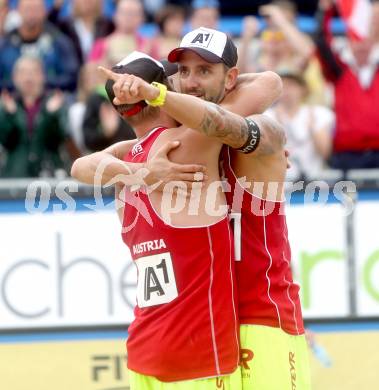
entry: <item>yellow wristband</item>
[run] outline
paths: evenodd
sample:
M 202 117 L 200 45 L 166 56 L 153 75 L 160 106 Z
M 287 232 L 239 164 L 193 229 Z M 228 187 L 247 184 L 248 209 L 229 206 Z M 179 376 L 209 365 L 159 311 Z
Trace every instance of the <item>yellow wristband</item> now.
M 149 105 L 154 107 L 158 107 L 164 105 L 166 97 L 167 91 L 167 86 L 163 84 L 156 82 L 152 82 L 151 85 L 158 88 L 159 90 L 159 94 L 155 99 L 151 100 L 145 100 L 145 102 Z

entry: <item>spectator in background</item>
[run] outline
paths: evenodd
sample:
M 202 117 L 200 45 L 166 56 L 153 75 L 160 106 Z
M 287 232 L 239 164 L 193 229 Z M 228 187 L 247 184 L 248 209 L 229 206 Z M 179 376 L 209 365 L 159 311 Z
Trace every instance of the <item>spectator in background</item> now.
M 6 152 L 6 162 L 1 173 L 1 177 L 37 177 L 43 174 L 53 176 L 57 170 L 63 168 L 63 162 L 60 155 L 60 150 L 69 139 L 65 132 L 65 122 L 64 97 L 62 93 L 57 91 L 51 95 L 46 94 L 44 89 L 45 77 L 42 64 L 39 59 L 25 56 L 18 59 L 15 64 L 13 74 L 13 80 L 17 93 L 16 99 L 4 90 L 1 97 L 0 114 L 0 142 Z
M 315 51 L 315 46 L 311 38 L 297 28 L 296 23 L 297 10 L 296 6 L 293 2 L 285 0 L 278 0 L 259 8 L 259 12 L 266 22 L 266 28 L 261 32 L 260 40 L 252 40 L 259 35 L 260 28 L 260 24 L 257 18 L 251 16 L 245 18 L 240 41 L 238 66 L 241 72 L 253 72 L 270 70 L 278 72 L 284 72 L 289 71 L 297 73 L 303 73 L 310 89 L 310 94 L 309 99 L 314 102 L 321 103 L 325 103 L 325 86 L 320 68 L 317 60 L 314 55 Z
M 68 39 L 53 26 L 46 22 L 46 12 L 43 0 L 19 0 L 18 9 L 22 21 L 20 27 L 5 35 L 0 41 L 0 88 L 12 88 L 12 73 L 13 65 L 20 56 L 27 55 L 31 55 L 38 56 L 42 61 L 46 76 L 46 86 L 49 88 L 57 88 L 72 91 L 76 88 L 76 74 L 79 62 L 72 44 Z
M 65 0 L 55 0 L 52 8 L 49 13 L 49 21 L 54 24 L 68 37 L 74 45 L 77 55 L 82 65 L 87 59 L 91 50 L 95 40 L 108 35 L 113 32 L 114 28 L 113 22 L 102 15 L 103 0 L 72 0 L 72 16 L 62 20 L 59 19 L 59 12 Z
M 117 142 L 135 138 L 135 133 L 128 123 L 122 119 L 109 101 L 103 83 L 102 85 L 98 85 L 93 93 L 87 99 L 86 104 L 83 125 L 84 144 L 88 151 L 93 152 L 101 150 Z
M 17 10 L 15 9 L 10 8 L 9 1 L 5 0 L 0 0 L 0 37 L 14 29 L 18 28 L 19 27 L 21 23 L 21 19 L 19 14 Z
M 314 50 L 314 45 L 310 37 L 298 30 L 295 24 L 296 16 L 296 9 L 294 4 L 285 0 L 282 0 L 260 7 L 259 13 L 265 19 L 267 26 L 262 32 L 261 39 L 260 52 L 256 54 L 255 61 L 250 61 L 247 56 L 249 44 L 252 38 L 258 34 L 259 30 L 259 23 L 257 19 L 251 17 L 245 21 L 241 43 L 241 55 L 244 54 L 239 63 L 239 67 L 243 72 L 250 69 L 253 65 L 256 69 L 265 70 L 282 71 L 280 70 L 304 71 Z
M 157 12 L 155 16 L 155 22 L 158 27 L 159 31 L 155 38 L 153 38 L 152 47 L 153 57 L 159 59 L 167 58 L 169 52 L 179 46 L 182 37 L 186 15 L 184 8 L 176 5 L 167 5 Z
M 281 75 L 283 82 L 283 93 L 275 107 L 265 112 L 282 124 L 286 130 L 287 142 L 286 146 L 290 154 L 291 167 L 287 171 L 287 178 L 290 180 L 295 180 L 303 178 L 310 179 L 317 178 L 326 165 L 326 162 L 330 156 L 332 140 L 332 134 L 334 126 L 334 113 L 328 108 L 317 105 L 311 105 L 306 103 L 306 99 L 308 94 L 308 88 L 304 79 L 301 75 L 294 73 L 283 73 Z
M 379 0 L 373 0 L 372 3 L 371 27 L 370 36 L 371 34 L 372 39 L 375 44 L 379 43 Z
M 191 4 L 192 13 L 190 19 L 191 29 L 193 30 L 202 27 L 210 28 L 214 29 L 218 29 L 218 25 L 220 16 L 220 5 L 218 0 L 193 0 Z
M 8 7 L 7 0 L 0 0 L 0 35 L 1 37 L 4 33 L 4 25 L 5 25 L 8 12 Z
M 77 148 L 84 154 L 86 153 L 86 149 L 84 141 L 83 126 L 86 104 L 89 97 L 100 83 L 96 64 L 92 63 L 86 63 L 80 68 L 78 79 L 78 86 L 76 100 L 73 104 L 71 104 L 68 110 L 68 128 Z
M 142 4 L 140 0 L 119 0 L 113 19 L 115 26 L 115 31 L 107 37 L 98 39 L 95 43 L 89 57 L 90 61 L 95 61 L 104 64 L 105 59 L 110 60 L 109 65 L 116 63 L 133 51 L 141 51 L 151 55 L 151 44 L 149 40 L 142 37 L 138 31 L 144 21 L 144 13 Z
M 321 0 L 319 4 L 319 11 L 318 15 L 319 27 L 315 38 L 324 75 L 334 85 L 334 108 L 336 116 L 336 126 L 333 145 L 333 152 L 330 162 L 332 167 L 343 170 L 363 168 L 379 168 L 379 112 L 378 108 L 379 96 L 379 46 L 372 35 L 360 41 L 349 39 L 349 44 L 343 47 L 338 53 L 332 50 L 329 23 L 334 13 L 333 2 L 329 0 Z M 375 16 L 371 23 L 375 23 Z M 376 29 L 372 28 L 371 33 Z
M 143 0 L 144 9 L 147 14 L 149 18 L 149 20 L 153 19 L 155 14 L 166 5 L 166 0 Z

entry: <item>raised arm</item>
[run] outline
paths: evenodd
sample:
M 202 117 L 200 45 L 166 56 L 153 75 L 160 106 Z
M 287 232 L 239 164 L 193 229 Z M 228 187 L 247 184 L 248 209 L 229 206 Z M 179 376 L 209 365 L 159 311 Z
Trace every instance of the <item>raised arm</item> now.
M 160 107 L 163 111 L 176 120 L 186 126 L 196 130 L 223 143 L 240 150 L 244 153 L 250 153 L 256 150 L 261 150 L 261 153 L 272 153 L 278 143 L 274 143 L 271 148 L 266 145 L 266 141 L 271 142 L 271 133 L 275 134 L 274 128 L 267 117 L 250 119 L 246 119 L 227 110 L 213 103 L 205 101 L 194 96 L 167 91 Z M 114 80 L 115 104 L 134 103 L 142 100 L 153 101 L 162 95 L 158 87 L 148 84 L 143 80 L 133 75 L 123 74 L 117 74 L 103 68 L 102 69 L 106 76 Z M 269 122 L 270 124 L 270 136 L 261 133 L 266 131 Z
M 259 7 L 259 13 L 269 20 L 269 24 L 283 33 L 286 38 L 288 43 L 296 56 L 297 64 L 304 70 L 307 66 L 309 61 L 315 50 L 315 46 L 312 40 L 309 36 L 298 29 L 295 22 L 293 22 L 287 18 L 284 11 L 278 5 L 272 4 L 269 4 Z
M 246 119 L 227 110 L 213 103 L 205 101 L 193 96 L 180 94 L 173 92 L 167 92 L 165 103 L 161 109 L 178 121 L 183 124 L 199 131 L 210 137 L 215 138 L 235 149 L 247 154 L 251 154 L 255 157 L 271 155 L 275 153 L 283 151 L 286 140 L 284 129 L 279 123 L 264 115 L 253 115 Z M 196 111 L 196 115 L 192 114 Z
M 235 88 L 228 92 L 221 104 L 225 108 L 230 111 L 244 117 L 255 114 L 261 114 L 273 104 L 280 96 L 282 92 L 282 82 L 280 76 L 270 70 L 265 72 L 257 73 L 247 73 L 238 76 Z

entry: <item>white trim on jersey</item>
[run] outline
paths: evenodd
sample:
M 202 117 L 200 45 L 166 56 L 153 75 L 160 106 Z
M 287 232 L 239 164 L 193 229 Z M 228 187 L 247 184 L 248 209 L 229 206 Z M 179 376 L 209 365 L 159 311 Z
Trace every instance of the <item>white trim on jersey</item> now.
M 165 127 L 155 127 L 146 134 L 138 139 L 136 144 L 133 145 L 132 151 L 136 148 L 143 142 L 158 130 L 163 128 Z M 132 160 L 133 160 L 137 157 L 142 153 L 143 153 L 143 149 L 141 149 L 141 150 L 138 154 L 132 155 Z
M 270 294 L 270 288 L 271 284 L 270 279 L 268 275 L 268 273 L 272 266 L 273 261 L 272 256 L 268 248 L 267 244 L 266 223 L 265 206 L 263 209 L 263 224 L 264 242 L 266 251 L 269 256 L 270 260 L 269 266 L 266 271 L 266 278 L 268 282 L 268 286 L 267 293 L 270 300 L 274 305 L 276 309 L 278 317 L 279 325 L 280 328 L 282 328 L 280 315 L 278 306 L 277 305 L 272 298 Z
M 240 349 L 239 332 L 239 321 L 237 318 L 237 312 L 235 306 L 234 294 L 237 290 L 237 287 L 235 290 L 234 286 L 233 273 L 232 268 L 234 261 L 232 257 L 232 252 L 230 252 L 230 266 L 229 268 L 231 281 L 232 293 L 232 302 L 234 315 L 235 323 L 235 333 L 236 341 L 238 346 L 238 350 Z M 229 238 L 230 242 L 233 242 L 232 235 L 230 224 L 227 224 L 228 228 Z M 236 361 L 237 366 L 238 366 L 240 358 L 238 353 L 237 352 Z
M 289 282 L 284 275 L 284 280 L 288 285 L 286 290 L 288 298 L 291 303 L 293 307 L 293 319 L 295 324 L 296 330 L 298 335 L 300 335 L 296 318 L 296 306 L 294 302 L 290 296 L 289 291 L 289 290 L 291 286 L 290 280 Z M 290 268 L 290 264 L 285 255 L 283 250 L 283 253 L 282 253 L 284 261 L 287 263 L 289 268 Z
M 211 239 L 209 228 L 207 228 L 208 241 L 209 245 L 209 252 L 211 261 L 210 268 L 210 281 L 208 293 L 209 312 L 211 325 L 211 331 L 213 348 L 215 361 L 216 369 L 218 375 L 220 374 L 220 370 L 216 338 L 215 333 L 215 328 L 213 314 L 212 293 L 213 275 L 214 259 L 213 248 L 212 237 Z
M 270 296 L 270 291 L 271 283 L 268 274 L 273 262 L 272 256 L 268 248 L 267 243 L 266 225 L 265 212 L 266 210 L 264 206 L 262 215 L 264 224 L 264 238 L 265 248 L 268 255 L 269 255 L 270 261 L 269 267 L 266 271 L 266 278 L 268 282 L 268 288 L 267 293 L 270 300 L 274 305 L 277 311 L 280 328 L 282 328 L 281 324 L 281 320 L 279 311 L 278 306 Z M 285 202 L 285 199 L 281 201 L 272 201 L 261 198 L 255 195 L 250 192 L 240 184 L 236 175 L 231 166 L 230 150 L 229 147 L 227 151 L 228 161 L 228 167 L 234 177 L 236 182 L 239 186 L 241 188 L 252 196 L 263 201 L 268 202 L 281 203 Z M 289 300 L 294 308 L 293 313 L 293 317 L 298 336 L 303 333 L 299 332 L 296 316 L 296 306 L 294 302 L 291 298 L 289 294 L 289 289 L 291 285 L 291 282 L 287 281 L 284 275 L 284 281 L 288 284 L 287 291 L 287 295 Z M 283 251 L 283 259 L 287 264 L 290 269 L 290 262 L 286 258 Z M 292 282 L 292 285 L 298 285 L 294 282 Z M 286 228 L 287 230 L 287 225 L 285 220 Z M 286 236 L 286 242 L 288 239 Z
M 294 302 L 290 296 L 289 291 L 291 284 L 291 283 L 290 281 L 286 280 L 285 275 L 284 276 L 284 281 L 288 283 L 287 291 L 287 295 L 293 307 L 293 317 L 297 333 L 299 336 L 301 333 L 299 331 L 296 316 L 296 306 Z M 290 262 L 286 257 L 284 251 L 282 253 L 284 261 L 288 264 L 289 269 L 291 269 Z M 287 234 L 284 234 L 284 237 L 288 245 L 288 239 Z M 288 231 L 286 220 L 284 220 L 284 221 L 287 233 Z M 293 282 L 292 285 L 294 285 L 294 283 Z

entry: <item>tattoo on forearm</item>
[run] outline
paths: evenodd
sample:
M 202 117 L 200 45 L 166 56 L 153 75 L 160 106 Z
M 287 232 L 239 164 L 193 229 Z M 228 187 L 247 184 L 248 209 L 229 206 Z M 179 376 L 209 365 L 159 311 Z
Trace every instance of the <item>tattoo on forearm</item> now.
M 225 110 L 221 107 L 209 101 L 198 129 L 208 136 L 218 138 L 224 143 L 229 145 L 234 148 L 239 148 L 247 142 L 248 138 L 248 126 L 246 120 L 237 115 L 231 113 Z M 251 117 L 254 121 L 258 123 L 260 130 L 260 138 L 259 145 L 253 153 L 257 156 L 263 156 L 272 154 L 282 149 L 286 142 L 286 136 L 283 128 L 279 123 L 264 115 L 256 115 Z
M 228 112 L 213 103 L 208 103 L 200 125 L 199 130 L 203 132 L 208 136 L 219 138 L 225 143 L 233 147 L 239 147 L 246 142 L 248 135 L 248 128 L 245 120 L 237 115 Z

